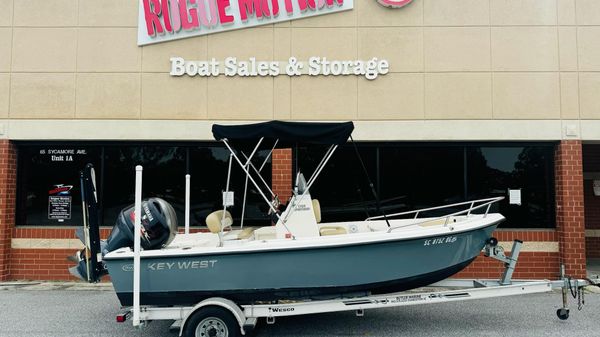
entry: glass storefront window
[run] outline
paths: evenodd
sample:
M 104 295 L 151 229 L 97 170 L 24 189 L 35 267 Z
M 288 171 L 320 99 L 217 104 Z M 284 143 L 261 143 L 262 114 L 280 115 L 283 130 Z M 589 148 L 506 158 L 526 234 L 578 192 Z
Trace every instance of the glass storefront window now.
M 366 176 L 357 158 L 356 151 L 350 143 L 338 148 L 314 183 L 310 190 L 311 198 L 320 200 L 321 212 L 323 222 L 363 219 L 369 216 L 377 215 L 375 200 Z M 327 147 L 311 146 L 297 148 L 297 169 L 301 171 L 307 182 L 327 151 Z M 376 184 L 376 147 L 360 146 L 358 150 L 371 180 Z
M 520 189 L 522 194 L 522 205 L 509 205 L 508 198 L 496 205 L 491 211 L 502 213 L 508 219 L 500 226 L 507 228 L 555 228 L 554 193 L 554 144 L 486 144 L 478 145 L 455 143 L 450 144 L 404 143 L 358 143 L 357 145 L 381 199 L 381 208 L 386 214 L 496 196 L 507 196 L 509 189 Z M 367 212 L 361 212 L 356 209 L 371 209 L 370 215 L 376 215 L 372 198 L 363 172 L 352 148 L 348 144 L 334 155 L 310 193 L 321 200 L 324 221 L 339 221 L 363 219 Z M 296 158 L 298 168 L 315 167 L 323 153 L 307 148 L 298 148 Z M 356 192 L 360 188 L 367 199 L 362 199 Z M 430 211 L 428 216 L 442 215 Z M 331 208 L 338 212 L 326 212 Z
M 397 205 L 404 208 L 397 211 L 403 211 L 459 202 L 463 200 L 463 176 L 464 164 L 462 147 L 416 146 L 381 146 L 380 151 L 380 186 L 382 199 L 395 200 Z M 426 214 L 430 217 L 435 214 Z
M 132 204 L 134 199 L 134 167 L 139 164 L 144 166 L 143 190 L 145 197 L 162 197 L 176 208 L 180 225 L 184 220 L 185 173 L 192 175 L 191 225 L 203 225 L 206 215 L 221 208 L 221 193 L 226 189 L 229 151 L 218 143 L 186 145 L 140 144 L 111 145 L 95 144 L 49 144 L 38 145 L 23 144 L 19 145 L 17 225 L 79 225 L 81 221 L 81 204 L 78 172 L 89 162 L 96 167 L 101 222 L 111 227 L 121 209 Z M 507 196 L 507 189 L 521 189 L 523 205 L 510 205 L 506 199 L 496 209 L 508 218 L 501 227 L 520 228 L 551 228 L 555 227 L 554 192 L 554 144 L 463 144 L 357 143 L 358 149 L 366 170 L 380 198 L 380 208 L 388 214 L 401 211 L 494 196 Z M 379 214 L 368 180 L 351 143 L 338 149 L 311 189 L 312 197 L 321 201 L 323 221 L 340 221 L 360 219 Z M 266 225 L 270 223 L 267 213 L 268 207 L 254 186 L 248 182 L 247 206 L 245 212 L 245 225 Z M 302 147 L 295 150 L 296 166 L 308 180 L 326 151 L 325 147 Z M 235 162 L 232 166 L 230 190 L 235 192 L 235 206 L 230 209 L 236 224 L 240 223 L 246 176 Z M 267 184 L 271 185 L 271 163 L 269 159 L 261 173 Z M 270 150 L 258 151 L 253 162 L 259 168 Z M 263 192 L 268 196 L 268 189 L 262 188 Z
M 162 198 L 171 204 L 176 211 L 179 223 L 183 225 L 185 201 L 186 148 L 171 146 L 159 146 L 145 145 L 143 146 L 105 146 L 104 151 L 104 168 L 100 171 L 103 177 L 103 182 L 99 188 L 102 192 L 101 204 L 104 225 L 113 226 L 121 209 L 134 204 L 135 178 L 135 165 L 143 165 L 142 193 L 144 198 L 153 197 Z
M 480 147 L 467 147 L 467 191 L 469 199 L 499 196 L 507 196 L 507 189 L 521 189 L 522 205 L 510 205 L 507 199 L 503 200 L 494 211 L 500 211 L 507 219 L 501 227 L 511 227 L 534 228 L 554 227 L 555 220 L 554 205 L 554 190 L 553 147 L 545 146 L 503 146 L 491 147 L 484 146 Z
M 222 192 L 226 190 L 230 153 L 224 146 L 214 146 L 210 147 L 198 147 L 190 149 L 191 202 L 190 222 L 204 225 L 204 221 L 207 215 L 214 211 L 222 209 Z M 244 220 L 244 225 L 270 225 L 270 219 L 268 215 L 268 207 L 253 184 L 248 180 L 247 187 L 246 204 Z M 244 188 L 246 184 L 245 174 L 236 161 L 231 164 L 231 179 L 229 183 L 229 191 L 234 191 L 234 207 L 228 208 L 234 219 L 234 226 L 239 226 L 241 222 L 242 209 L 244 194 Z M 258 170 L 269 154 L 270 150 L 261 150 L 256 153 L 252 161 L 253 164 Z M 271 187 L 271 161 L 269 157 L 260 174 L 267 184 Z M 270 194 L 257 178 L 256 180 L 264 194 L 270 199 Z M 237 153 L 243 161 L 243 156 L 241 151 Z M 243 151 L 247 156 L 252 151 Z
M 57 225 L 80 225 L 82 221 L 81 197 L 79 173 L 88 162 L 96 166 L 100 164 L 101 148 L 92 146 L 64 145 L 50 145 L 23 147 L 19 147 L 17 212 L 16 216 L 17 224 L 44 225 L 52 226 Z
M 93 144 L 82 146 L 71 144 L 45 145 L 19 144 L 18 153 L 19 159 L 18 170 L 17 225 L 52 226 L 82 225 L 82 218 L 79 173 L 87 163 L 92 163 L 96 170 L 100 223 L 105 226 L 113 226 L 120 211 L 134 203 L 135 165 L 143 165 L 143 198 L 160 197 L 169 202 L 176 211 L 179 225 L 184 226 L 185 198 L 185 173 L 191 174 L 190 226 L 204 226 L 206 216 L 211 212 L 222 208 L 222 193 L 226 188 L 229 152 L 222 144 L 210 143 L 204 145 L 122 144 Z M 267 206 L 255 188 L 249 182 L 244 224 L 255 225 L 270 225 Z M 236 225 L 240 224 L 244 191 L 245 175 L 236 163 L 232 164 L 230 190 L 235 192 L 235 206 L 231 209 Z M 262 170 L 262 177 L 271 186 L 271 161 L 269 157 Z M 258 151 L 253 162 L 259 168 L 270 151 Z M 270 197 L 266 188 L 262 191 Z M 68 194 L 61 189 L 69 188 Z

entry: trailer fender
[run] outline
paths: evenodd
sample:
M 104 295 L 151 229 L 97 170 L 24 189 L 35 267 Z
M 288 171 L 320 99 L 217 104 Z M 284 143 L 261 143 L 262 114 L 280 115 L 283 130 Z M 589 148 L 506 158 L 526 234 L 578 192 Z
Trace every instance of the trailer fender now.
M 182 336 L 184 329 L 186 326 L 188 318 L 192 316 L 196 311 L 202 308 L 209 306 L 216 306 L 221 307 L 231 312 L 237 321 L 239 325 L 240 329 L 242 335 L 245 335 L 244 325 L 246 318 L 243 312 L 239 306 L 234 302 L 228 299 L 215 297 L 216 298 L 209 298 L 200 302 L 193 307 L 185 317 L 182 321 L 180 329 L 179 336 Z

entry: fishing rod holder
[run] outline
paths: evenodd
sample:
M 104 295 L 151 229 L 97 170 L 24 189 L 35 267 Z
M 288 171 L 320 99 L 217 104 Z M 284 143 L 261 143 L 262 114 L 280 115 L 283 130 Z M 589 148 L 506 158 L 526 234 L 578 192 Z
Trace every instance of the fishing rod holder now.
M 508 285 L 512 284 L 512 276 L 514 272 L 518 259 L 521 248 L 524 243 L 520 240 L 514 240 L 510 255 L 509 257 L 505 255 L 503 247 L 498 245 L 498 240 L 493 237 L 488 240 L 484 249 L 484 255 L 500 261 L 505 264 L 505 269 L 502 276 L 499 281 L 499 285 Z

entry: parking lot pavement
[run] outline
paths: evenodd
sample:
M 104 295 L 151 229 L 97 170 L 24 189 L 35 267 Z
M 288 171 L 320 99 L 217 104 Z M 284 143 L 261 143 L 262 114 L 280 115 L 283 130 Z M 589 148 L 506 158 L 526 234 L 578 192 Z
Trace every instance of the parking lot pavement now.
M 278 318 L 275 325 L 267 325 L 263 322 L 256 332 L 256 337 L 281 336 L 291 337 L 310 336 L 458 336 L 552 336 L 587 337 L 600 335 L 600 294 L 587 294 L 585 308 L 577 312 L 576 303 L 571 297 L 571 317 L 566 321 L 559 321 L 555 313 L 561 302 L 560 293 L 550 293 L 472 301 L 390 308 L 366 311 L 364 317 L 358 318 L 350 312 Z M 101 285 L 99 290 L 65 284 L 0 285 L 0 337 L 46 336 L 51 337 L 76 336 L 128 336 L 177 336 L 177 332 L 169 332 L 170 322 L 153 322 L 141 330 L 132 328 L 130 321 L 121 324 L 115 323 L 115 316 L 119 311 L 118 300 L 109 285 Z

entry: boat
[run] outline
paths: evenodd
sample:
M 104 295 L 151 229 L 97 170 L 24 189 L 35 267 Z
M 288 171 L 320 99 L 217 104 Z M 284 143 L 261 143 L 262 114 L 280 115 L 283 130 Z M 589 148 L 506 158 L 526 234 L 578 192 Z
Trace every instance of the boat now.
M 213 125 L 213 136 L 230 150 L 230 165 L 238 164 L 269 207 L 274 225 L 266 223 L 264 227 L 237 227 L 227 209 L 233 200 L 228 181 L 223 197 L 223 207 L 207 216 L 206 222 L 209 232 L 179 233 L 175 213 L 167 202 L 158 198 L 145 199 L 141 205 L 140 304 L 156 306 L 193 305 L 210 297 L 222 297 L 241 304 L 298 299 L 348 298 L 401 291 L 425 286 L 450 277 L 467 267 L 480 253 L 486 244 L 494 241 L 492 233 L 505 217 L 489 210 L 503 197 L 475 200 L 424 209 L 375 216 L 354 221 L 336 222 L 321 222 L 320 204 L 309 191 L 336 150 L 350 139 L 354 123 L 316 123 L 271 121 L 262 123 L 242 125 Z M 93 168 L 88 164 L 81 177 L 86 222 L 78 235 L 87 246 L 73 258 L 79 263 L 69 270 L 75 275 L 90 282 L 96 282 L 107 272 L 122 306 L 131 306 L 133 302 L 133 237 L 134 207 L 122 211 L 107 241 L 99 241 L 95 205 L 95 186 Z M 307 181 L 302 172 L 297 173 L 291 197 L 283 208 L 278 197 L 260 176 L 260 168 L 251 161 L 260 146 L 272 149 L 292 146 L 297 143 L 329 146 L 323 159 Z M 233 145 L 250 143 L 257 144 L 246 152 L 234 150 Z

